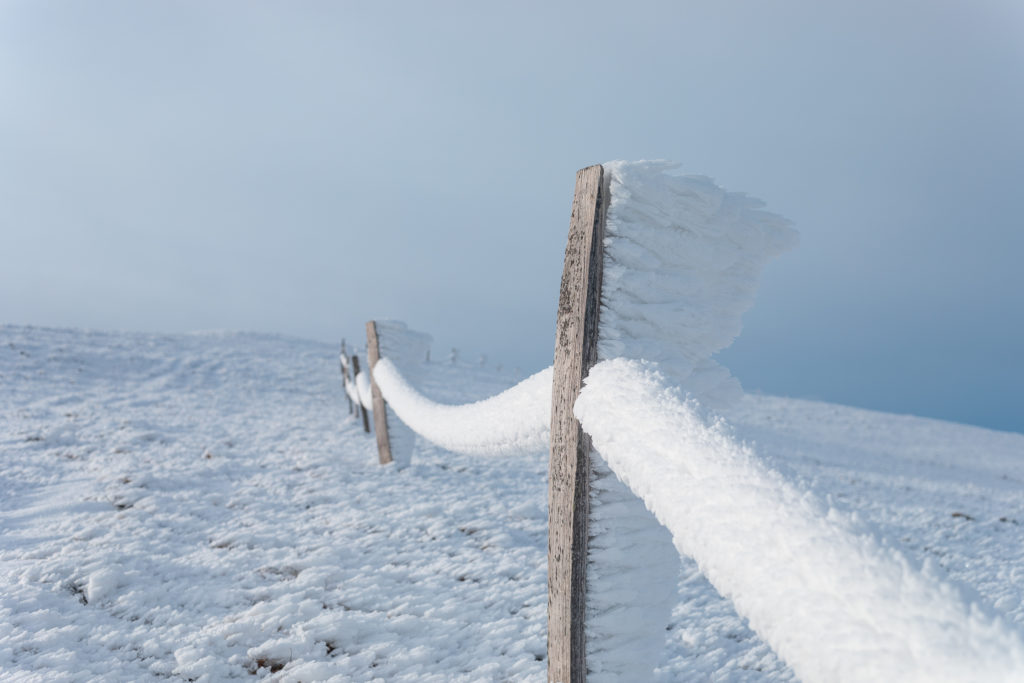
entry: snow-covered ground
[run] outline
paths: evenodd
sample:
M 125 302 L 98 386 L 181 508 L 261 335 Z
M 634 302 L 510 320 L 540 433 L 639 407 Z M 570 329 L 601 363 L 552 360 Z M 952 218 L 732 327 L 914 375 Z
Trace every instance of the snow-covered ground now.
M 349 680 L 421 681 L 544 680 L 546 604 L 546 453 L 483 457 L 453 454 L 418 440 L 410 468 L 378 467 L 375 442 L 347 412 L 334 346 L 280 337 L 236 333 L 165 336 L 0 326 L 0 677 L 4 680 L 219 680 L 256 677 L 282 681 Z M 877 537 L 991 604 L 1018 630 L 1024 626 L 1024 436 L 807 401 L 748 395 L 728 415 L 737 436 L 754 442 L 764 463 L 796 486 L 859 518 Z M 788 681 L 796 677 L 714 591 L 690 560 L 681 561 L 678 595 L 657 675 L 663 680 Z M 444 362 L 426 365 L 420 390 L 435 401 L 461 403 L 495 394 L 515 383 L 509 372 Z

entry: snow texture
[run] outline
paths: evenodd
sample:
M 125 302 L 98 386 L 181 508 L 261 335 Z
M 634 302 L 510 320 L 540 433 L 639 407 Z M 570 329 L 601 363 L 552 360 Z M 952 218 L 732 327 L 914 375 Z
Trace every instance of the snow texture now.
M 750 448 L 736 441 L 723 421 L 707 421 L 698 408 L 649 363 L 617 358 L 597 364 L 591 371 L 574 411 L 615 473 L 639 495 L 661 523 L 669 529 L 680 552 L 695 559 L 703 574 L 806 683 L 898 681 L 1024 681 L 1024 642 L 1021 632 L 971 591 L 948 579 L 931 563 L 919 566 L 849 516 L 786 481 L 779 473 L 763 465 Z
M 740 331 L 740 317 L 752 304 L 760 271 L 767 260 L 795 242 L 795 234 L 784 219 L 761 210 L 762 203 L 743 194 L 727 192 L 705 177 L 669 174 L 675 165 L 664 162 L 611 162 L 603 165 L 610 178 L 610 204 L 607 218 L 598 347 L 600 358 L 622 357 L 660 360 L 675 382 L 709 402 L 722 406 L 742 393 L 737 382 L 710 358 L 713 353 L 729 345 Z M 591 540 L 588 547 L 587 632 L 587 666 L 594 681 L 639 680 L 652 673 L 664 641 L 669 606 L 678 578 L 679 564 L 669 549 L 669 537 L 635 495 L 609 471 L 599 453 L 593 454 L 590 508 Z
M 680 560 L 669 533 L 645 507 L 643 502 L 613 474 L 598 452 L 591 452 L 592 467 L 587 580 L 588 585 L 586 622 L 588 683 L 601 683 L 627 680 L 638 683 L 650 679 L 666 648 L 666 631 L 670 621 L 680 569 Z
M 347 411 L 333 345 L 268 335 L 237 333 L 162 335 L 42 329 L 0 324 L 0 679 L 7 681 L 227 681 L 231 680 L 444 682 L 545 681 L 547 448 L 511 457 L 462 456 L 417 439 L 413 465 L 401 471 L 378 466 L 374 440 Z M 793 399 L 747 395 L 727 415 L 741 438 L 757 441 L 760 458 L 829 506 L 851 510 L 913 563 L 932 562 L 1022 628 L 1024 620 L 1024 435 Z M 791 683 L 797 677 L 706 579 L 692 559 L 683 555 L 655 680 L 724 683 Z M 438 402 L 463 403 L 494 395 L 514 383 L 514 374 L 445 359 L 424 365 L 419 390 Z M 844 632 L 809 631 L 822 643 L 849 638 Z M 774 591 L 775 576 L 763 572 L 760 589 Z M 624 418 L 631 403 L 623 399 L 613 410 Z M 743 564 L 758 566 L 758 555 L 744 555 Z
M 449 405 L 433 401 L 416 390 L 389 359 L 383 357 L 374 368 L 374 377 L 390 408 L 420 436 L 445 449 L 459 453 L 481 455 L 505 455 L 544 451 L 549 448 L 552 380 L 552 368 L 546 368 L 503 392 L 487 399 L 463 405 Z
M 401 367 L 406 376 L 416 381 L 422 379 L 424 366 L 433 339 L 428 334 L 412 330 L 403 322 L 391 320 L 380 320 L 375 323 L 380 357 L 389 359 L 393 366 Z M 398 416 L 390 404 L 385 405 L 388 434 L 391 454 L 395 468 L 405 468 L 411 463 L 415 440 L 415 434 Z M 371 372 L 376 377 L 374 368 Z
M 721 189 L 705 176 L 670 174 L 678 165 L 666 162 L 616 162 L 603 164 L 610 177 L 611 200 L 607 217 L 598 356 L 603 359 L 621 357 L 659 362 L 662 372 L 679 386 L 701 398 L 706 405 L 726 404 L 741 395 L 738 383 L 710 357 L 730 344 L 740 333 L 741 315 L 752 306 L 760 272 L 767 261 L 796 243 L 796 234 L 785 219 L 762 210 L 763 203 L 746 195 Z
M 402 471 L 378 466 L 374 439 L 346 412 L 333 345 L 252 334 L 144 335 L 0 327 L 0 680 L 69 682 L 192 680 L 205 683 L 233 680 L 430 682 L 544 679 L 546 592 L 545 454 L 493 460 L 482 466 L 420 443 L 414 465 Z M 425 387 L 452 400 L 468 401 L 500 391 L 513 381 L 488 369 L 433 364 L 424 375 Z

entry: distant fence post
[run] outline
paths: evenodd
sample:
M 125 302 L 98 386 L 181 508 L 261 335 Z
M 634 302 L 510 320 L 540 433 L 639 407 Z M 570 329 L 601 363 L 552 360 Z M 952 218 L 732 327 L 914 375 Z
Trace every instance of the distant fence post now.
M 361 414 L 365 433 L 370 433 L 370 428 L 367 413 L 365 407 L 362 405 L 361 394 L 358 402 L 357 413 Z M 357 378 L 360 372 L 358 357 L 354 354 L 352 357 L 353 377 Z M 357 389 L 357 395 L 359 395 L 358 388 L 358 382 L 356 383 Z
M 603 268 L 603 245 L 606 215 L 610 198 L 609 181 L 600 164 L 578 170 L 558 305 L 553 383 L 549 480 L 548 607 L 548 680 L 552 683 L 581 683 L 587 678 L 584 624 L 588 530 L 591 441 L 573 415 L 573 406 L 585 377 L 597 359 L 598 322 Z
M 367 353 L 370 377 L 375 431 L 380 464 L 384 465 L 392 462 L 392 457 L 387 422 L 386 405 L 382 394 L 373 377 L 373 369 L 380 358 L 379 341 L 375 320 L 366 322 L 367 344 Z
M 355 411 L 351 397 L 348 392 L 349 384 L 349 375 L 347 363 L 347 353 L 345 341 L 342 338 L 339 358 L 340 360 L 340 369 L 343 379 L 343 387 L 344 387 L 350 415 Z

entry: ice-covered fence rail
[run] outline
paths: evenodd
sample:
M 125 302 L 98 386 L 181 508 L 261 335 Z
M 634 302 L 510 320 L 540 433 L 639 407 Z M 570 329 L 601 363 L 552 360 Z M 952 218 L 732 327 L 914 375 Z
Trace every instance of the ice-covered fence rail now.
M 761 463 L 750 448 L 737 442 L 723 423 L 705 420 L 695 402 L 688 400 L 650 364 L 622 359 L 601 362 L 591 370 L 574 410 L 601 457 L 671 532 L 678 551 L 696 559 L 701 571 L 804 682 L 951 681 L 1007 682 L 1024 680 L 1024 637 L 992 610 L 978 604 L 934 570 L 917 567 L 841 513 L 801 490 Z
M 373 367 L 374 380 L 387 404 L 401 421 L 422 437 L 447 450 L 472 455 L 503 455 L 545 451 L 549 443 L 552 369 L 548 367 L 500 394 L 477 402 L 461 405 L 448 405 L 434 402 L 416 390 L 389 358 L 383 357 Z
M 371 384 L 369 376 L 366 371 L 359 368 L 358 357 L 353 356 L 354 367 L 356 374 L 355 385 L 360 404 L 365 410 L 373 410 Z

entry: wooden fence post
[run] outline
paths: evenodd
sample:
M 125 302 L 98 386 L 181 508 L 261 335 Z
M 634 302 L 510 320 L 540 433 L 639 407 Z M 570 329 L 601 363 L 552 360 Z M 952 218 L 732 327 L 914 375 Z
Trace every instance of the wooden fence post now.
M 361 414 L 365 433 L 370 433 L 370 428 L 367 413 L 365 408 L 362 404 L 361 395 L 358 407 L 358 413 Z M 352 359 L 353 377 L 356 378 L 359 373 L 359 363 L 357 355 L 353 355 Z M 357 385 L 357 395 L 359 395 L 358 388 L 358 382 Z
M 353 414 L 354 410 L 354 406 L 351 397 L 348 393 L 349 377 L 348 367 L 346 363 L 347 357 L 347 352 L 344 338 L 342 339 L 341 344 L 339 360 L 340 360 L 340 369 L 343 379 L 343 385 L 349 409 L 349 415 Z
M 585 627 L 584 623 L 588 532 L 591 442 L 572 412 L 584 378 L 597 360 L 598 323 L 603 267 L 603 246 L 606 214 L 610 198 L 609 181 L 602 166 L 596 165 L 579 170 L 577 177 L 558 305 L 553 383 L 549 477 L 548 602 L 548 680 L 552 683 L 580 683 L 586 680 Z
M 373 369 L 380 358 L 379 341 L 375 321 L 366 322 L 367 344 L 367 353 L 370 377 L 374 420 L 374 426 L 379 456 L 379 464 L 384 465 L 392 462 L 392 457 L 387 422 L 386 405 L 381 392 L 373 377 Z

